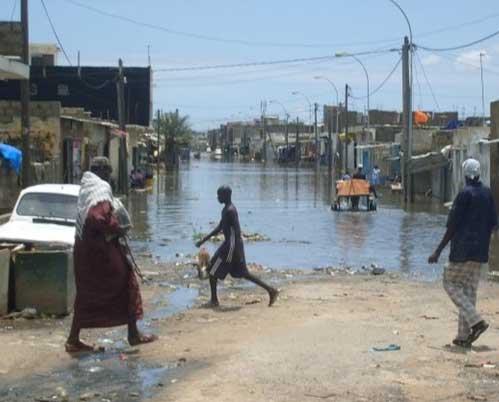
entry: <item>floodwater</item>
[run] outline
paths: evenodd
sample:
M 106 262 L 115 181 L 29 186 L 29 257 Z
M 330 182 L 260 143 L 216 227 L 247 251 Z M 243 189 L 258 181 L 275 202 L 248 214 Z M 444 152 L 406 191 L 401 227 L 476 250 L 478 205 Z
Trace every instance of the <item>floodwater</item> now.
M 195 254 L 194 238 L 197 233 L 208 233 L 220 219 L 221 206 L 216 200 L 216 189 L 224 183 L 233 188 L 233 202 L 237 206 L 242 230 L 247 233 L 258 233 L 268 237 L 268 241 L 246 242 L 245 247 L 247 261 L 278 269 L 309 269 L 328 266 L 357 268 L 374 263 L 391 271 L 399 271 L 415 278 L 434 279 L 439 277 L 447 257 L 445 251 L 438 265 L 427 265 L 427 259 L 440 240 L 444 232 L 447 212 L 439 203 L 422 199 L 405 210 L 398 194 L 391 194 L 389 190 L 381 194 L 377 212 L 335 212 L 330 209 L 331 184 L 324 173 L 316 174 L 313 170 L 271 165 L 214 162 L 201 160 L 182 165 L 178 171 L 162 175 L 150 193 L 133 193 L 130 199 L 129 206 L 134 222 L 133 246 L 136 251 L 149 252 L 158 260 L 169 261 Z M 207 246 L 212 253 L 217 245 L 211 243 Z

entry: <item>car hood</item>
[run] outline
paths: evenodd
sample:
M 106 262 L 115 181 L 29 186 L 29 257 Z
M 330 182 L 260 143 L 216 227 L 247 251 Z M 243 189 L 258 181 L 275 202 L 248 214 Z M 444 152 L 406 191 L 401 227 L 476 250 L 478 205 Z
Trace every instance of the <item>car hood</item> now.
M 10 221 L 5 224 L 0 226 L 0 241 L 6 242 L 23 243 L 60 244 L 72 246 L 74 245 L 75 232 L 75 227 L 49 223 L 36 223 L 25 221 Z

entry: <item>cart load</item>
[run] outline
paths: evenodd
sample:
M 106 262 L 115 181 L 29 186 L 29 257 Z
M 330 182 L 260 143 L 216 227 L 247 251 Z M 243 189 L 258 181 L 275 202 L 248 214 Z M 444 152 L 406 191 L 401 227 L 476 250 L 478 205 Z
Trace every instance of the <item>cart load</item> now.
M 350 180 L 338 180 L 336 183 L 336 198 L 332 206 L 333 210 L 341 210 L 341 200 L 346 198 L 347 202 L 351 197 L 366 197 L 366 203 L 368 211 L 372 211 L 376 210 L 376 203 L 374 197 L 372 197 L 371 185 L 367 180 L 359 179 L 354 179 Z

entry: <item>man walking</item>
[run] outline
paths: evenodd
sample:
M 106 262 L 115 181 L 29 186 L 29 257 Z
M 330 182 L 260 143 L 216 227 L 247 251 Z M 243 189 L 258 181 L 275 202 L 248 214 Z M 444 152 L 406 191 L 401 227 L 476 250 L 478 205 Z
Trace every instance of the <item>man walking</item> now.
M 270 286 L 249 272 L 246 264 L 243 243 L 237 210 L 231 200 L 232 191 L 230 187 L 226 186 L 221 186 L 217 191 L 218 201 L 225 205 L 222 211 L 222 217 L 220 222 L 216 228 L 204 238 L 195 244 L 199 247 L 213 236 L 222 231 L 224 235 L 224 241 L 213 256 L 208 267 L 211 292 L 211 297 L 210 306 L 215 307 L 219 307 L 219 302 L 217 294 L 217 280 L 224 280 L 229 273 L 231 276 L 237 278 L 243 278 L 250 281 L 266 290 L 269 295 L 269 308 L 273 305 L 277 299 L 279 293 L 278 290 Z
M 442 251 L 450 240 L 451 244 L 449 262 L 445 268 L 443 278 L 443 287 L 453 302 L 459 309 L 458 333 L 452 344 L 468 348 L 488 329 L 489 325 L 479 314 L 476 309 L 477 291 L 480 277 L 481 265 L 488 263 L 490 238 L 492 230 L 496 229 L 498 223 L 495 205 L 490 189 L 482 184 L 480 180 L 480 163 L 474 159 L 467 159 L 463 164 L 463 171 L 466 183 L 465 187 L 457 196 L 448 217 L 446 233 L 436 250 L 428 259 L 429 264 L 436 263 Z

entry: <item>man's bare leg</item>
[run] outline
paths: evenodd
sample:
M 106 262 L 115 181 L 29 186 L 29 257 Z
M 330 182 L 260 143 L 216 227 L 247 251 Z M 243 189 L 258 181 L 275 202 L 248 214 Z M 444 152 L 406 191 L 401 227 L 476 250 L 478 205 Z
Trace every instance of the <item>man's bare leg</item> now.
M 217 283 L 218 281 L 216 277 L 210 275 L 209 279 L 210 283 L 211 297 L 209 304 L 208 302 L 208 307 L 219 307 L 220 304 L 218 299 L 217 292 Z
M 137 321 L 134 319 L 130 319 L 128 326 L 128 341 L 131 346 L 136 346 L 140 344 L 150 343 L 158 339 L 156 335 L 151 334 L 147 335 L 140 332 L 137 326 Z
M 266 290 L 269 294 L 269 307 L 270 307 L 274 304 L 277 299 L 279 294 L 278 290 L 270 286 L 263 281 L 259 278 L 249 272 L 242 277 L 252 282 Z

